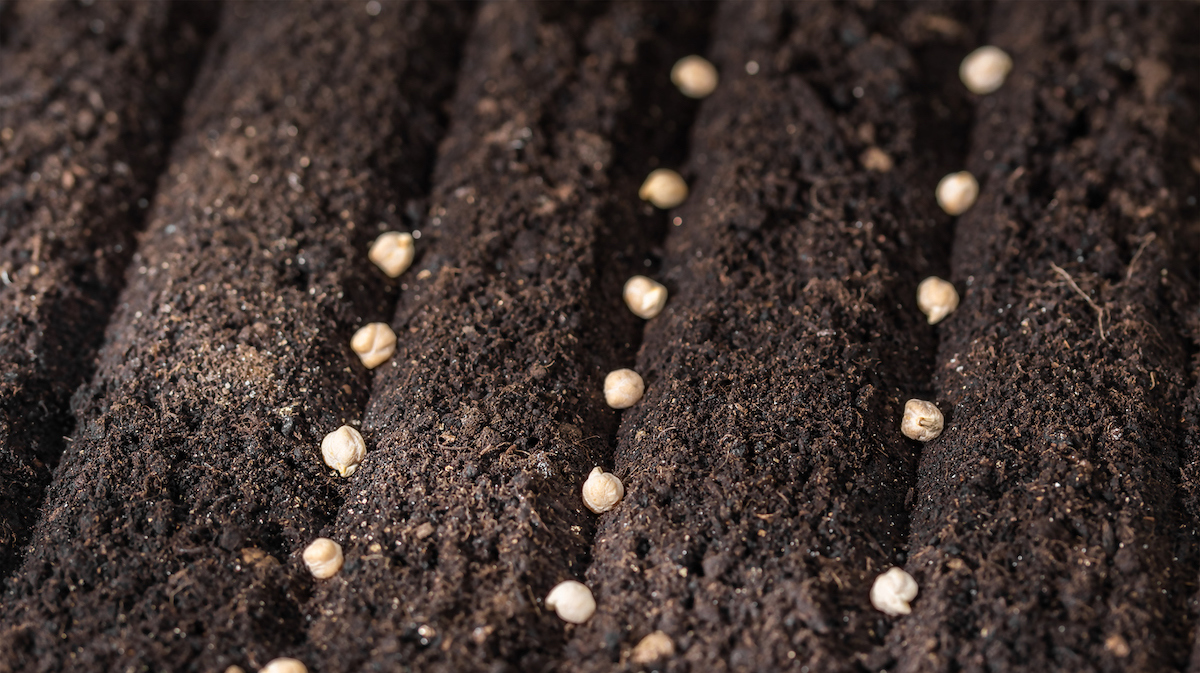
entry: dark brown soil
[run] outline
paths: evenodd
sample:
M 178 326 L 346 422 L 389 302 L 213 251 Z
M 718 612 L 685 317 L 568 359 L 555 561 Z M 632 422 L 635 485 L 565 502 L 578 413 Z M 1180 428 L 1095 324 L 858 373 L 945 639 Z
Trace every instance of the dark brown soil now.
M 1190 619 L 1186 604 L 1195 581 L 1195 562 L 1185 554 L 1191 522 L 1179 511 L 1180 405 L 1188 383 L 1186 350 L 1176 312 L 1190 300 L 1174 256 L 1180 195 L 1169 190 L 1163 157 L 1169 118 L 1167 36 L 1178 15 L 1173 7 L 1048 3 L 1027 6 L 1019 13 L 996 7 L 987 40 L 1011 52 L 1017 65 L 1003 89 L 980 102 L 967 165 L 984 183 L 979 203 L 957 222 L 952 278 L 964 293 L 962 307 L 943 323 L 935 381 L 939 401 L 949 413 L 945 434 L 925 447 L 920 468 L 907 567 L 922 587 L 912 615 L 888 637 L 896 671 L 1160 671 L 1181 666 L 1188 651 Z
M 689 4 L 618 5 L 492 5 L 482 9 L 466 55 L 450 132 L 440 150 L 429 219 L 421 226 L 420 259 L 406 277 L 394 325 L 402 343 L 393 361 L 379 369 L 364 423 L 369 449 L 367 460 L 351 480 L 343 509 L 327 534 L 342 542 L 351 561 L 336 579 L 322 584 L 306 609 L 314 623 L 309 633 L 320 670 L 392 670 L 405 664 L 421 671 L 548 670 L 568 630 L 541 602 L 551 588 L 564 579 L 584 579 L 597 518 L 581 502 L 579 487 L 593 465 L 610 465 L 610 442 L 620 415 L 605 405 L 601 389 L 607 371 L 632 364 L 643 323 L 623 307 L 622 282 L 645 267 L 666 218 L 638 202 L 640 180 L 657 164 L 680 165 L 694 103 L 679 95 L 667 78 L 675 59 L 703 49 L 707 11 Z
M 244 4 L 199 4 L 0 2 L 0 572 L 0 671 L 255 670 L 277 655 L 298 656 L 314 671 L 1051 671 L 1200 671 L 1195 629 L 1200 603 L 1200 139 L 1200 5 L 1170 4 L 883 2 L 570 3 Z M 970 96 L 956 77 L 961 57 L 984 42 L 1012 52 L 1017 68 L 995 95 Z M 921 585 L 912 616 L 889 618 L 869 605 L 870 582 L 890 565 L 904 566 Z M 672 62 L 688 53 L 706 53 L 721 69 L 722 85 L 703 103 L 683 98 L 667 79 Z M 372 238 L 391 228 L 419 233 L 416 264 L 390 281 L 365 259 Z M 368 460 L 347 480 L 321 464 L 319 441 L 344 422 L 362 427 Z M 693 192 L 682 208 L 663 214 L 636 199 L 641 179 L 656 166 L 681 168 Z M 358 325 L 390 318 L 400 338 L 394 359 L 368 373 L 347 346 Z M 599 610 L 585 626 L 566 625 L 543 605 L 549 588 L 570 577 L 590 584 Z M 915 285 L 931 273 L 953 279 L 964 299 L 957 313 L 931 328 L 915 307 Z M 932 198 L 939 177 L 965 167 L 981 178 L 982 197 L 963 218 L 946 217 Z M 662 316 L 642 322 L 622 305 L 621 286 L 635 272 L 662 279 L 673 294 Z M 945 434 L 923 446 L 897 431 L 907 398 L 935 399 L 948 418 Z M 626 500 L 605 516 L 583 509 L 579 487 L 596 464 L 624 479 Z M 624 413 L 603 404 L 603 375 L 629 365 L 647 378 L 646 398 Z M 318 534 L 341 541 L 348 561 L 337 577 L 314 582 L 299 553 Z M 646 666 L 631 662 L 632 647 L 656 629 L 673 639 L 675 654 Z M 890 171 L 866 170 L 862 155 L 874 147 L 892 159 Z
M 7 591 L 0 643 L 0 670 L 147 670 L 218 671 L 233 663 L 254 669 L 305 640 L 301 606 L 312 586 L 297 553 L 338 510 L 342 497 L 317 448 L 323 434 L 359 418 L 369 393 L 369 375 L 347 346 L 356 324 L 391 314 L 395 288 L 364 256 L 377 228 L 403 227 L 410 200 L 420 196 L 443 125 L 438 113 L 453 84 L 456 47 L 465 31 L 467 6 L 419 3 L 388 7 L 372 18 L 358 4 L 262 4 L 229 6 L 186 116 L 183 136 L 162 184 L 92 381 L 74 399 L 78 427 L 59 467 L 32 550 Z
M 28 3 L 0 8 L 0 176 L 0 475 L 0 577 L 6 577 L 18 564 L 54 466 L 75 423 L 68 410 L 70 395 L 88 376 L 148 202 L 166 160 L 167 150 L 216 8 L 208 4 L 101 3 L 84 9 L 60 3 Z
M 718 18 L 713 51 L 724 82 L 702 109 L 693 137 L 693 197 L 673 214 L 683 220 L 667 239 L 664 277 L 674 293 L 663 315 L 649 323 L 637 366 L 649 383 L 646 398 L 624 415 L 613 470 L 626 482 L 626 500 L 602 520 L 588 577 L 600 605 L 597 616 L 575 632 L 561 671 L 638 668 L 627 661 L 630 649 L 651 631 L 663 630 L 679 652 L 662 667 L 672 671 L 856 670 L 869 650 L 881 644 L 891 621 L 870 607 L 866 593 L 875 574 L 904 558 L 906 512 L 920 447 L 900 435 L 898 422 L 905 399 L 924 394 L 934 353 L 934 334 L 915 307 L 915 285 L 937 267 L 949 248 L 949 220 L 935 205 L 931 187 L 960 161 L 954 143 L 931 140 L 917 123 L 918 107 L 939 105 L 969 115 L 955 87 L 935 88 L 911 52 L 872 23 L 879 18 L 853 7 L 765 2 L 727 5 Z M 890 155 L 896 166 L 886 174 L 862 171 L 859 156 L 873 145 Z M 958 59 L 970 48 L 970 28 L 952 15 L 936 15 L 963 34 L 941 47 Z M 908 17 L 894 17 L 916 33 L 931 14 Z M 763 31 L 761 26 L 786 26 L 785 32 Z

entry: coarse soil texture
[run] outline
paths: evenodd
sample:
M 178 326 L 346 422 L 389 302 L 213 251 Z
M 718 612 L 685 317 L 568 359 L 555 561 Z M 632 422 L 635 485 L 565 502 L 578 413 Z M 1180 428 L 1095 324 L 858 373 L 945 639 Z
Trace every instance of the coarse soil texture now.
M 442 130 L 441 105 L 452 95 L 457 49 L 468 24 L 468 6 L 419 2 L 385 7 L 372 17 L 361 5 L 330 3 L 229 5 L 185 116 L 184 129 L 135 255 L 93 379 L 73 400 L 78 426 L 60 464 L 27 559 L 7 587 L 0 637 L 0 671 L 135 670 L 220 671 L 232 663 L 253 670 L 305 640 L 301 607 L 313 584 L 298 554 L 342 504 L 338 485 L 317 451 L 322 435 L 359 418 L 369 396 L 370 376 L 347 346 L 357 324 L 392 314 L 396 288 L 365 257 L 378 225 L 400 229 L 422 194 Z
M 68 408 L 71 395 L 88 377 L 156 180 L 163 169 L 187 91 L 216 17 L 216 5 L 109 2 L 81 8 L 67 3 L 29 2 L 0 6 L 0 476 L 0 577 L 6 577 L 20 561 L 52 471 L 75 424 Z
M 942 324 L 935 382 L 938 402 L 948 411 L 946 432 L 925 447 L 920 467 L 907 568 L 921 586 L 913 611 L 888 637 L 895 671 L 1162 671 L 1180 668 L 1187 658 L 1192 620 L 1187 603 L 1196 584 L 1193 523 L 1181 506 L 1180 467 L 1188 458 L 1179 419 L 1187 382 L 1188 354 L 1180 314 L 1196 297 L 1184 260 L 1176 258 L 1180 196 L 1168 184 L 1166 150 L 1173 86 L 1168 37 L 1182 15 L 1176 5 L 1045 3 L 993 9 L 987 41 L 1012 53 L 1016 66 L 1002 89 L 980 101 L 967 166 L 983 183 L 980 201 L 957 222 L 951 277 L 963 293 L 962 306 Z
M 350 561 L 336 578 L 321 584 L 307 608 L 313 664 L 321 670 L 536 671 L 551 669 L 568 631 L 542 601 L 552 587 L 565 579 L 584 579 L 597 517 L 583 507 L 579 489 L 593 466 L 608 466 L 619 414 L 605 405 L 602 390 L 606 372 L 633 364 L 643 323 L 621 303 L 622 283 L 634 273 L 656 271 L 655 247 L 666 217 L 637 200 L 638 186 L 653 167 L 681 163 L 694 102 L 681 96 L 667 78 L 675 59 L 703 50 L 709 8 L 686 3 L 544 4 L 491 4 L 481 8 L 462 69 L 450 132 L 440 150 L 429 217 L 420 228 L 418 261 L 406 276 L 394 326 L 401 339 L 395 358 L 379 369 L 363 425 L 369 448 L 366 461 L 350 480 L 342 510 L 326 534 L 340 541 Z
M 637 367 L 647 381 L 646 397 L 623 415 L 613 470 L 626 484 L 625 502 L 602 518 L 588 580 L 600 603 L 596 617 L 575 630 L 559 671 L 657 668 L 672 671 L 858 670 L 877 667 L 870 653 L 882 644 L 892 621 L 871 607 L 867 592 L 875 575 L 904 560 L 907 516 L 921 445 L 900 435 L 899 421 L 906 398 L 926 394 L 935 348 L 934 332 L 914 305 L 917 283 L 945 263 L 951 221 L 935 204 L 931 185 L 960 162 L 964 137 L 934 140 L 917 118 L 934 106 L 970 115 L 955 80 L 929 76 L 913 51 L 945 51 L 956 62 L 969 49 L 975 8 L 889 7 L 886 17 L 851 6 L 758 2 L 726 4 L 717 20 L 712 53 L 724 82 L 700 110 L 689 167 L 694 189 L 687 203 L 671 214 L 683 222 L 668 235 L 662 275 L 673 295 L 663 314 L 648 324 Z M 654 630 L 670 637 L 676 653 L 657 662 L 641 660 L 630 650 Z M 866 158 L 882 152 L 885 164 Z

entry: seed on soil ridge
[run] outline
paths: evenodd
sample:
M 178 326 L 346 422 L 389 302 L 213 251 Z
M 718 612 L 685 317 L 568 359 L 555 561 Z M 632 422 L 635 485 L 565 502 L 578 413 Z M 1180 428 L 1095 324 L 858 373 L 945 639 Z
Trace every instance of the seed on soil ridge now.
M 714 65 L 706 59 L 697 55 L 691 55 L 682 58 L 674 64 L 670 75 L 672 83 L 686 96 L 697 99 L 705 98 L 713 92 L 719 83 L 719 75 Z
M 576 624 L 583 624 L 593 615 L 596 609 L 596 603 L 591 591 L 586 585 L 574 580 L 567 580 L 555 586 L 546 597 L 545 602 L 546 607 L 555 611 L 562 620 Z
M 619 478 L 599 467 L 595 467 L 590 473 L 582 488 L 582 498 L 586 507 L 594 513 L 600 514 L 611 510 L 620 502 L 624 494 L 623 484 Z
M 644 637 L 634 648 L 629 659 L 635 664 L 645 665 L 673 655 L 675 650 L 673 640 L 660 629 Z
M 917 287 L 917 300 L 918 308 L 927 316 L 928 324 L 936 324 L 953 312 L 959 304 L 959 296 L 953 284 L 938 277 L 932 276 L 922 281 Z
M 313 576 L 318 579 L 327 579 L 337 574 L 343 566 L 344 558 L 341 546 L 337 543 L 327 538 L 317 538 L 305 548 L 302 554 L 303 561 Z
M 973 51 L 965 57 L 961 63 L 959 71 L 960 78 L 966 87 L 972 92 L 978 94 L 989 94 L 999 89 L 1012 69 L 1013 61 L 1007 53 L 995 46 L 987 45 Z
M 653 171 L 648 175 L 638 192 L 640 198 L 649 202 L 657 208 L 665 210 L 673 208 L 683 203 L 688 194 L 688 186 L 681 176 L 675 170 L 661 168 Z
M 909 604 L 918 594 L 918 586 L 914 578 L 902 569 L 894 567 L 877 577 L 870 591 L 870 599 L 873 606 L 880 611 L 891 616 L 907 615 L 911 613 L 911 608 Z
M 939 205 L 947 214 L 954 216 L 960 215 L 970 208 L 975 202 L 979 194 L 979 185 L 976 179 L 970 172 L 962 171 L 946 175 L 939 182 L 936 189 L 936 198 Z
M 668 297 L 668 293 L 665 286 L 645 276 L 637 275 L 630 278 L 623 287 L 623 297 L 626 304 L 635 315 L 644 319 L 651 319 L 658 315 L 664 307 Z
M 389 359 L 395 353 L 396 335 L 386 323 L 371 323 L 356 331 L 351 341 L 351 348 L 359 357 L 365 367 L 373 369 Z
M 644 381 L 638 373 L 630 369 L 624 368 L 610 372 L 606 377 L 604 383 L 604 392 L 606 403 L 614 409 L 625 409 L 634 405 L 642 398 L 644 391 Z
M 405 272 L 411 265 L 415 255 L 414 238 L 411 234 L 404 232 L 388 231 L 376 238 L 369 251 L 368 258 L 390 278 L 396 278 Z
M 328 434 L 323 438 L 321 448 L 323 458 L 325 463 L 336 471 L 343 477 L 347 477 L 353 474 L 364 459 L 366 451 L 365 443 L 360 433 L 352 427 L 344 425 L 337 430 Z
M 307 673 L 308 670 L 304 664 L 298 660 L 292 658 L 282 657 L 273 660 L 267 663 L 258 673 Z
M 931 441 L 940 435 L 944 426 L 944 419 L 943 415 L 936 405 L 930 402 L 916 399 L 911 399 L 906 402 L 901 427 L 902 433 L 908 438 L 923 442 Z

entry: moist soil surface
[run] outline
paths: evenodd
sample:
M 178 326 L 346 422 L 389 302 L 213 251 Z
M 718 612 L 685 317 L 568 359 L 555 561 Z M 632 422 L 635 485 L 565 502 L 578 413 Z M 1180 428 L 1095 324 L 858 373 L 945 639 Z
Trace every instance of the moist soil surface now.
M 1180 4 L 783 3 L 253 4 L 163 6 L 99 1 L 85 6 L 0 1 L 0 564 L 0 671 L 256 670 L 277 656 L 296 656 L 312 671 L 1155 671 L 1197 669 L 1194 604 L 1200 579 L 1200 293 L 1197 289 L 1199 140 L 1182 129 L 1198 120 L 1197 8 Z M 985 97 L 968 93 L 956 76 L 961 57 L 983 43 L 1004 47 L 1016 64 L 1003 88 Z M 921 587 L 909 616 L 884 616 L 867 598 L 874 578 L 894 565 L 909 571 Z M 320 438 L 345 423 L 363 430 L 367 459 L 346 479 L 321 463 Z M 387 279 L 365 256 L 374 237 L 391 229 L 414 234 L 417 260 L 399 279 Z M 702 102 L 682 97 L 667 77 L 676 59 L 697 52 L 717 65 L 722 83 Z M 598 609 L 585 625 L 566 624 L 544 605 L 547 592 L 567 578 L 588 584 Z M 636 197 L 642 178 L 659 166 L 681 171 L 691 191 L 681 208 L 661 212 Z M 942 175 L 967 168 L 981 181 L 979 202 L 957 219 L 940 211 L 932 191 Z M 952 281 L 963 299 L 957 311 L 933 327 L 915 307 L 916 284 L 933 274 Z M 663 314 L 645 322 L 621 302 L 624 280 L 639 272 L 665 284 L 671 295 Z M 388 322 L 399 337 L 394 357 L 367 371 L 348 344 L 366 322 Z M 943 435 L 923 445 L 898 432 L 908 398 L 931 400 L 946 414 Z M 584 508 L 579 487 L 595 465 L 623 479 L 625 500 L 601 516 Z M 604 404 L 603 376 L 625 366 L 645 377 L 645 397 L 624 412 Z M 347 562 L 334 578 L 314 581 L 300 554 L 317 535 L 340 542 Z M 648 657 L 637 643 L 661 630 L 671 652 Z

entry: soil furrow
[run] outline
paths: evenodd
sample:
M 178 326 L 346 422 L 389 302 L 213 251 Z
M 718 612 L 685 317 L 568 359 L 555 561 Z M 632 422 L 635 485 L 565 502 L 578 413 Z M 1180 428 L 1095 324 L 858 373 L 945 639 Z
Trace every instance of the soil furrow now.
M 915 133 L 922 77 L 909 49 L 868 27 L 867 12 L 850 5 L 727 2 L 718 12 L 712 53 L 724 81 L 702 107 L 692 138 L 690 170 L 695 176 L 691 199 L 672 214 L 683 221 L 667 238 L 663 274 L 673 294 L 663 315 L 648 324 L 636 367 L 647 379 L 646 397 L 623 417 L 613 471 L 625 481 L 626 499 L 602 519 L 587 580 L 600 604 L 595 617 L 574 631 L 560 670 L 636 668 L 629 651 L 645 636 L 659 629 L 673 640 L 676 655 L 663 662 L 665 670 L 853 670 L 873 662 L 869 651 L 881 644 L 888 623 L 866 600 L 871 578 L 904 556 L 906 496 L 911 492 L 920 447 L 898 433 L 903 401 L 927 388 L 934 357 L 934 333 L 915 306 L 915 287 L 947 253 L 950 221 L 935 205 L 931 188 L 962 152 L 946 144 L 922 148 Z M 863 170 L 862 161 L 878 166 L 881 152 L 889 170 Z
M 74 425 L 69 409 L 70 396 L 88 378 L 149 201 L 173 140 L 185 97 L 218 12 L 213 4 L 101 3 L 86 8 L 67 3 L 27 3 L 4 6 L 0 18 L 7 40 L 0 54 L 0 475 L 0 578 L 17 568 L 51 475 Z
M 632 364 L 642 325 L 621 303 L 623 280 L 640 271 L 663 228 L 663 216 L 641 207 L 636 189 L 652 166 L 677 158 L 694 107 L 668 83 L 673 60 L 703 47 L 709 9 L 686 3 L 623 3 L 593 6 L 518 3 L 483 7 L 465 57 L 449 134 L 440 150 L 430 217 L 421 228 L 417 262 L 406 278 L 394 325 L 402 340 L 391 362 L 380 368 L 364 424 L 369 449 L 338 520 L 327 533 L 343 545 L 348 561 L 340 576 L 321 585 L 308 609 L 314 621 L 310 634 L 321 671 L 410 666 L 422 670 L 544 670 L 565 641 L 563 623 L 541 603 L 558 581 L 584 576 L 596 519 L 580 502 L 580 485 L 593 465 L 608 465 L 619 414 L 605 405 L 601 387 L 607 371 Z
M 228 7 L 186 113 L 184 130 L 163 180 L 91 381 L 73 400 L 78 426 L 59 466 L 28 557 L 9 588 L 0 640 L 0 670 L 137 670 L 218 671 L 233 663 L 251 669 L 299 647 L 306 636 L 300 606 L 313 586 L 299 553 L 341 505 L 340 481 L 323 465 L 318 446 L 324 434 L 359 417 L 369 395 L 370 377 L 349 348 L 349 338 L 359 323 L 386 318 L 394 305 L 397 286 L 366 260 L 366 250 L 379 229 L 406 229 L 405 212 L 418 212 L 443 126 L 440 107 L 452 93 L 456 57 L 468 19 L 465 5 L 414 2 L 401 5 L 241 3 Z
M 926 446 L 921 462 L 907 568 L 921 585 L 913 614 L 901 620 L 890 636 L 898 671 L 1160 671 L 1180 666 L 1186 655 L 1189 621 L 1186 604 L 1195 566 L 1176 557 L 1181 539 L 1189 534 L 1175 506 L 1181 457 L 1180 409 L 1187 382 L 1186 352 L 1175 315 L 1187 295 L 1174 271 L 1179 197 L 1166 184 L 1168 40 L 1177 10 L 1170 5 L 1042 3 L 995 7 L 989 41 L 1012 53 L 1016 66 L 1003 87 L 980 102 L 968 165 L 984 186 L 979 202 L 958 221 L 952 261 L 953 279 L 965 291 L 960 309 L 943 323 L 935 382 L 948 425 L 943 435 Z

